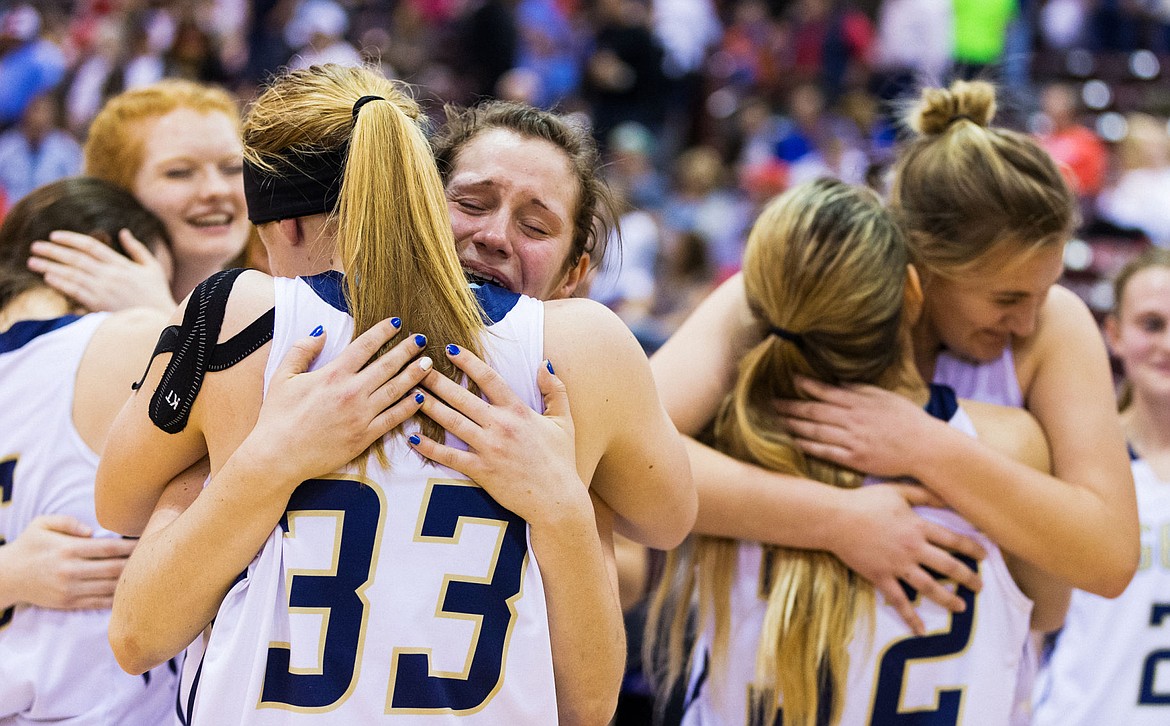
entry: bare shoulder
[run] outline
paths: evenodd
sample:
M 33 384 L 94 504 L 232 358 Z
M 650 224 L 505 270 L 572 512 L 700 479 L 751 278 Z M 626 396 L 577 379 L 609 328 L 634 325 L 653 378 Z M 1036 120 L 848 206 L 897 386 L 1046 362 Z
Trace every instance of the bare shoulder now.
M 577 298 L 545 302 L 545 344 L 546 356 L 556 365 L 558 361 L 579 360 L 607 368 L 619 364 L 632 355 L 645 358 L 641 348 L 631 331 L 617 315 L 601 304 L 591 300 Z
M 229 295 L 219 338 L 224 341 L 250 324 L 258 317 L 273 307 L 275 298 L 274 285 L 274 278 L 265 273 L 254 270 L 247 270 L 239 275 L 236 279 Z M 185 309 L 188 301 L 184 301 L 180 308 Z
M 89 374 L 100 379 L 121 380 L 136 371 L 141 374 L 153 348 L 168 320 L 167 314 L 152 308 L 131 308 L 112 313 L 99 325 L 83 359 L 81 375 Z
M 1002 454 L 1041 471 L 1051 472 L 1050 452 L 1046 436 L 1038 421 L 1027 410 L 968 400 L 962 400 L 962 406 L 971 418 L 977 432 L 979 440 Z
M 130 308 L 110 313 L 105 321 L 98 327 L 99 335 L 105 336 L 114 335 L 128 336 L 157 335 L 167 323 L 169 315 L 155 308 L 141 307 L 139 308 Z
M 1028 338 L 1017 341 L 1013 351 L 1022 382 L 1030 381 L 1038 370 L 1050 356 L 1090 351 L 1089 349 L 1103 348 L 1098 327 L 1092 313 L 1087 306 L 1075 293 L 1059 285 L 1052 286 L 1039 314 L 1039 322 L 1035 333 Z

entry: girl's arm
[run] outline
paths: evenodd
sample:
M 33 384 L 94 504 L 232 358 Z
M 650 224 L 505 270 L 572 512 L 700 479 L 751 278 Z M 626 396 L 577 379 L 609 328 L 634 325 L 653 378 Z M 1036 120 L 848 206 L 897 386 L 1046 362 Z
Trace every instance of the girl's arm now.
M 211 620 L 232 582 L 250 563 L 278 523 L 294 489 L 306 479 L 336 470 L 362 452 L 376 439 L 415 413 L 420 405 L 406 394 L 430 368 L 423 360 L 406 365 L 420 351 L 411 335 L 373 363 L 365 364 L 398 330 L 389 320 L 376 325 L 353 341 L 341 355 L 317 371 L 305 373 L 324 345 L 324 336 L 303 338 L 287 354 L 272 379 L 256 425 L 202 490 L 203 474 L 180 478 L 169 486 L 126 569 L 117 591 L 110 629 L 115 654 L 125 669 L 138 673 L 166 660 L 186 646 Z
M 1052 452 L 1053 476 L 1033 470 L 946 426 L 889 391 L 864 386 L 835 389 L 812 381 L 803 381 L 800 387 L 817 401 L 785 402 L 781 407 L 806 452 L 849 466 L 887 476 L 912 476 L 925 484 L 1006 550 L 1066 580 L 1070 585 L 1110 598 L 1122 593 L 1137 567 L 1140 546 L 1135 494 L 1123 437 L 1115 410 L 1106 350 L 1088 309 L 1066 289 L 1053 288 L 1040 315 L 1040 332 L 1017 350 L 1027 408 L 1042 426 Z
M 1037 471 L 1046 473 L 1051 471 L 1050 451 L 1044 433 L 1035 419 L 1024 410 L 964 400 L 963 404 L 976 426 L 979 439 L 997 452 Z M 1072 587 L 1063 580 L 1005 551 L 1004 560 L 1013 578 L 1023 593 L 1033 601 L 1030 629 L 1046 633 L 1058 630 L 1063 624 L 1072 593 Z
M 818 482 L 781 474 L 735 460 L 696 441 L 686 441 L 699 499 L 696 532 L 792 547 L 830 551 L 874 585 L 917 632 L 923 626 L 898 580 L 908 580 L 931 600 L 957 611 L 963 602 L 931 577 L 925 568 L 930 568 L 976 590 L 981 586 L 977 575 L 949 553 L 953 550 L 977 559 L 984 555 L 977 544 L 915 515 L 911 506 L 925 503 L 922 492 L 909 488 L 866 488 L 844 491 Z M 735 275 L 708 297 L 651 360 L 658 391 L 670 416 L 684 434 L 694 436 L 713 419 L 719 404 L 734 382 L 739 358 L 765 334 L 748 307 L 741 275 Z
M 95 508 L 98 521 L 105 528 L 125 535 L 136 536 L 142 532 L 168 482 L 207 456 L 207 447 L 196 417 L 200 401 L 196 398 L 187 427 L 175 434 L 168 434 L 155 426 L 148 413 L 151 400 L 172 357 L 169 352 L 152 358 L 147 355 L 137 359 L 140 366 L 149 367 L 141 386 L 126 400 L 109 431 L 95 479 Z M 168 325 L 181 325 L 189 299 L 171 314 Z M 240 277 L 237 287 L 241 287 L 249 275 Z
M 616 532 L 650 547 L 669 550 L 682 542 L 692 529 L 697 511 L 697 499 L 682 439 L 662 405 L 645 354 L 628 328 L 616 315 L 599 304 L 583 300 L 563 300 L 546 304 L 546 352 L 572 392 L 573 416 L 590 416 L 590 430 L 603 432 L 605 438 L 597 443 L 600 455 L 590 486 L 614 512 Z

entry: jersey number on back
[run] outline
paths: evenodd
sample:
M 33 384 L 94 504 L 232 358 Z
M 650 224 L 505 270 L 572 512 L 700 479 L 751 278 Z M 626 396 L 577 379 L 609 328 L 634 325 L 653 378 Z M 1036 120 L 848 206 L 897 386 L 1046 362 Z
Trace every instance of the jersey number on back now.
M 9 504 L 12 499 L 15 469 L 17 460 L 14 456 L 0 461 L 0 507 Z M 11 622 L 14 612 L 14 607 L 10 607 L 3 610 L 0 614 L 0 628 L 4 628 Z M 0 546 L 6 545 L 6 539 L 0 536 Z
M 1161 692 L 1155 691 L 1156 676 L 1158 672 L 1159 665 L 1166 661 L 1170 661 L 1170 649 L 1159 649 L 1151 652 L 1145 659 L 1142 669 L 1142 678 L 1139 695 L 1138 703 L 1142 705 L 1161 705 L 1170 704 L 1170 692 Z M 1170 614 L 1170 604 L 1156 603 L 1152 605 L 1149 623 L 1151 627 L 1159 627 Z
M 918 637 L 909 637 L 891 646 L 883 656 L 878 669 L 878 678 L 873 702 L 872 723 L 887 726 L 953 726 L 958 723 L 963 697 L 962 687 L 937 690 L 936 708 L 908 709 L 901 703 L 908 669 L 916 661 L 932 661 L 961 654 L 970 642 L 975 614 L 976 599 L 973 591 L 960 585 L 955 592 L 967 604 L 964 612 L 951 614 L 949 627 L 945 631 Z M 968 567 L 977 571 L 977 564 L 973 559 L 957 555 Z
M 295 537 L 296 515 L 301 512 L 315 516 L 335 514 L 339 525 L 332 566 L 324 570 L 289 570 L 289 611 L 323 614 L 324 629 L 318 667 L 310 669 L 291 666 L 289 644 L 275 643 L 269 649 L 260 705 L 328 710 L 340 705 L 355 689 L 368 608 L 363 592 L 373 578 L 382 517 L 382 499 L 374 488 L 354 481 L 319 479 L 305 481 L 294 493 L 287 507 L 285 537 Z M 396 648 L 387 692 L 386 711 L 460 712 L 478 709 L 488 701 L 502 683 L 504 652 L 514 617 L 512 602 L 520 591 L 527 546 L 525 522 L 495 502 L 480 487 L 456 482 L 433 482 L 423 503 L 423 515 L 417 540 L 456 543 L 461 523 L 467 520 L 501 527 L 500 548 L 492 571 L 487 578 L 450 574 L 437 608 L 439 616 L 473 618 L 482 623 L 467 659 L 467 673 L 448 676 L 432 674 L 429 653 Z

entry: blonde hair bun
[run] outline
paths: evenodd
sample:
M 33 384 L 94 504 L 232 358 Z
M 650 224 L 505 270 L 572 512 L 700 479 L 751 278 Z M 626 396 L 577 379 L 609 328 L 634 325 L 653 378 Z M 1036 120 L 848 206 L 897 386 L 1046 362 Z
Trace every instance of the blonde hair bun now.
M 918 133 L 927 136 L 941 135 L 957 121 L 966 119 L 982 127 L 988 127 L 996 111 L 995 86 L 985 81 L 956 81 L 948 88 L 926 88 L 922 91 L 919 102 L 912 110 L 907 120 L 908 125 Z

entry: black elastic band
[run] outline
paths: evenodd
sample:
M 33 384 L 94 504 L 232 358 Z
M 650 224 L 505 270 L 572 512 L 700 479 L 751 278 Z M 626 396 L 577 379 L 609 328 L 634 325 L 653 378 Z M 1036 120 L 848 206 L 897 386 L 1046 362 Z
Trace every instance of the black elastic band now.
M 773 326 L 768 329 L 769 334 L 776 336 L 799 347 L 803 345 L 803 337 L 799 334 L 778 326 Z
M 354 122 L 356 122 L 360 109 L 367 103 L 377 100 L 387 100 L 383 97 L 374 95 L 366 95 L 361 97 L 354 103 L 352 113 Z

